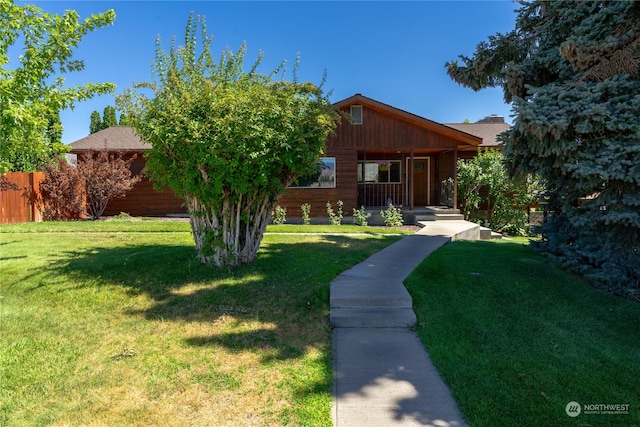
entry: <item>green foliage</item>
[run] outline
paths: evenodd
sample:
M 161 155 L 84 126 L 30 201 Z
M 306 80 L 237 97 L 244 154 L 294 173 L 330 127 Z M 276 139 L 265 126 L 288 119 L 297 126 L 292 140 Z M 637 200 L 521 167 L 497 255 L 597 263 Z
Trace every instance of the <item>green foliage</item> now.
M 334 210 L 330 202 L 327 202 L 326 206 L 327 212 L 329 219 L 331 225 L 341 225 L 343 217 L 343 210 L 342 212 L 343 202 L 340 200 L 338 200 L 337 205 L 337 214 Z
M 390 203 L 386 210 L 379 211 L 387 227 L 398 227 L 402 226 L 404 222 L 401 209 L 395 207 Z
M 499 150 L 491 149 L 479 150 L 477 155 L 471 160 L 458 160 L 458 202 L 464 213 L 465 219 L 476 222 L 486 221 L 488 226 L 495 230 L 514 235 L 525 235 L 529 233 L 528 218 L 528 207 L 537 200 L 543 190 L 539 182 L 530 175 L 521 174 L 510 178 L 505 167 L 503 155 Z
M 278 225 L 284 224 L 286 221 L 286 208 L 279 206 L 281 205 L 276 205 L 272 212 L 271 211 L 272 222 L 273 224 Z
M 207 36 L 204 18 L 191 16 L 187 24 L 184 46 L 177 47 L 174 39 L 169 52 L 164 51 L 158 38 L 153 74 L 155 81 L 128 90 L 119 100 L 119 109 L 125 113 L 138 134 L 154 146 L 147 156 L 147 169 L 158 186 L 166 185 L 185 200 L 191 219 L 196 246 L 201 261 L 223 267 L 247 263 L 254 259 L 270 214 L 280 196 L 297 177 L 313 170 L 324 149 L 327 136 L 334 129 L 337 116 L 331 104 L 320 88 L 310 83 L 297 83 L 295 71 L 293 81 L 284 81 L 283 65 L 266 75 L 257 72 L 262 56 L 245 72 L 243 68 L 246 48 L 243 44 L 236 53 L 225 49 L 216 64 L 211 48 L 212 38 Z M 143 94 L 151 90 L 152 96 Z
M 103 115 L 103 119 L 101 125 L 101 129 L 106 129 L 113 126 L 117 126 L 118 124 L 117 120 L 116 111 L 114 107 L 109 105 L 104 108 Z
M 90 134 L 96 133 L 102 129 L 102 122 L 101 117 L 99 112 L 94 110 L 91 114 L 90 119 Z
M 514 31 L 504 34 L 499 34 L 479 44 L 472 58 L 462 57 L 463 66 L 455 62 L 447 64 L 449 75 L 458 82 L 476 90 L 491 86 L 502 86 L 506 101 L 513 101 L 514 125 L 503 137 L 509 170 L 536 174 L 543 179 L 548 190 L 548 208 L 552 215 L 542 228 L 543 241 L 535 247 L 559 259 L 564 265 L 593 279 L 604 289 L 618 293 L 627 293 L 640 288 L 640 123 L 640 76 L 638 54 L 638 35 L 640 31 L 640 2 L 555 2 L 533 1 L 521 4 Z
M 453 195 L 454 181 L 451 177 L 441 182 L 441 187 L 442 203 L 447 206 L 453 206 Z
M 116 14 L 111 10 L 80 21 L 78 13 L 73 10 L 66 11 L 62 16 L 45 13 L 39 8 L 31 4 L 17 5 L 14 0 L 3 0 L 0 5 L 0 131 L 3 140 L 0 146 L 0 173 L 11 171 L 32 171 L 68 149 L 54 137 L 62 130 L 58 123 L 50 127 L 50 123 L 60 110 L 73 107 L 76 103 L 100 94 L 111 92 L 114 88 L 113 84 L 89 84 L 67 88 L 63 74 L 84 70 L 84 62 L 72 58 L 72 51 L 89 31 L 112 24 Z M 11 63 L 10 51 L 17 48 L 22 52 L 16 63 Z M 22 48 L 13 45 L 22 42 Z
M 361 209 L 357 209 L 353 208 L 353 215 L 354 223 L 359 226 L 365 226 L 365 228 L 368 224 L 368 218 L 371 217 L 371 214 L 366 212 L 365 207 L 361 205 Z
M 309 225 L 310 223 L 310 217 L 311 205 L 308 203 L 304 203 L 301 207 L 302 218 L 304 226 L 305 225 Z
M 120 126 L 130 126 L 130 121 L 126 114 L 124 112 L 120 114 L 119 123 Z

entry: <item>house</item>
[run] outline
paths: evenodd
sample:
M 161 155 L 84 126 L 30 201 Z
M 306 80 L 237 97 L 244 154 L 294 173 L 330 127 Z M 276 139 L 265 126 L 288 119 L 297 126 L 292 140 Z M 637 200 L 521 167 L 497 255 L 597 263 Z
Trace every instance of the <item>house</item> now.
M 186 209 L 183 205 L 183 201 L 179 198 L 168 188 L 159 191 L 155 190 L 151 181 L 143 175 L 142 178 L 124 198 L 116 198 L 110 200 L 103 214 L 107 216 L 116 215 L 123 212 L 136 216 L 164 216 L 174 214 L 186 214 Z M 124 152 L 124 158 L 136 156 L 131 165 L 131 169 L 134 175 L 141 175 L 146 162 L 143 156 L 144 152 L 151 149 L 151 145 L 143 141 L 136 135 L 131 127 L 125 126 L 114 126 L 97 132 L 70 144 L 71 148 L 70 153 L 79 156 L 92 150 L 99 151 L 106 148 L 110 152 Z
M 329 200 L 335 207 L 335 202 L 342 200 L 345 212 L 351 212 L 352 208 L 367 207 L 386 207 L 390 202 L 410 211 L 426 206 L 443 204 L 441 193 L 441 182 L 450 178 L 457 179 L 457 161 L 461 152 L 468 150 L 473 154 L 484 141 L 481 137 L 413 114 L 361 95 L 357 94 L 335 104 L 336 108 L 351 116 L 351 121 L 344 119 L 336 130 L 336 135 L 328 138 L 324 167 L 334 167 L 335 176 L 330 185 L 291 187 L 279 202 L 291 216 L 298 216 L 301 204 L 308 203 L 312 206 L 311 216 L 326 216 L 326 204 Z
M 362 206 L 374 208 L 386 207 L 390 202 L 408 211 L 445 203 L 445 197 L 441 193 L 441 183 L 450 178 L 456 179 L 458 158 L 471 158 L 479 147 L 497 147 L 496 135 L 509 127 L 500 116 L 493 116 L 476 123 L 447 125 L 432 121 L 364 96 L 357 94 L 336 103 L 335 107 L 352 119 L 343 118 L 334 135 L 328 137 L 325 157 L 318 163 L 317 174 L 294 183 L 281 198 L 280 203 L 291 217 L 301 217 L 301 204 L 311 204 L 311 216 L 326 216 L 326 203 L 330 201 L 335 208 L 338 199 L 344 203 L 344 211 L 347 215 L 355 208 Z M 127 212 L 132 215 L 159 216 L 186 212 L 181 201 L 168 188 L 158 194 L 147 179 L 143 179 L 124 199 L 115 199 L 109 202 L 105 215 Z M 129 127 L 119 126 L 103 130 L 73 143 L 71 152 L 77 154 L 106 147 L 111 151 L 126 151 L 129 155 L 134 153 L 138 155 L 132 166 L 134 173 L 140 173 L 144 166 L 143 152 L 151 148 L 149 144 L 142 142 Z

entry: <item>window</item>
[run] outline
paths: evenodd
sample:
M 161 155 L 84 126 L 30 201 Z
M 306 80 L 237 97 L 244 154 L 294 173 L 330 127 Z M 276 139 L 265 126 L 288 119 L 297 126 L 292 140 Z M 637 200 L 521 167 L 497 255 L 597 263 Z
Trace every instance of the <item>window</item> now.
M 352 105 L 350 108 L 350 114 L 353 120 L 353 124 L 359 125 L 363 123 L 363 109 L 362 105 Z
M 300 177 L 293 183 L 289 186 L 295 188 L 335 188 L 336 184 L 336 161 L 335 157 L 321 157 L 317 163 L 316 171 L 310 175 L 306 176 Z
M 401 183 L 401 160 L 373 160 L 371 161 L 359 161 L 357 167 L 358 182 L 363 183 Z

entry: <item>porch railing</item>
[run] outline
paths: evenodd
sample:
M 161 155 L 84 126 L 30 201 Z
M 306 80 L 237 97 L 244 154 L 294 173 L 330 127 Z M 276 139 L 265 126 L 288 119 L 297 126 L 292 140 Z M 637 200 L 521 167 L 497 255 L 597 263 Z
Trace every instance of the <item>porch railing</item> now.
M 404 195 L 401 183 L 387 184 L 376 183 L 374 184 L 358 184 L 358 206 L 375 206 L 379 207 L 388 205 L 388 201 L 391 200 L 395 205 L 403 204 Z

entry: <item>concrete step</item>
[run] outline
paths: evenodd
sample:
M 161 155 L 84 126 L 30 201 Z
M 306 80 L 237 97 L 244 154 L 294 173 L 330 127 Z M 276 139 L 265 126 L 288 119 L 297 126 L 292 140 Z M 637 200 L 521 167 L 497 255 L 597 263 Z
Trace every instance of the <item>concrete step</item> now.
M 429 221 L 452 220 L 464 220 L 464 215 L 455 213 L 436 213 L 434 214 L 416 214 L 415 219 L 416 217 L 416 222 L 421 221 Z
M 332 308 L 330 312 L 330 323 L 332 327 L 337 328 L 411 328 L 415 326 L 416 322 L 416 318 L 415 314 L 411 308 L 401 309 L 352 309 L 348 308 L 336 309 Z
M 412 308 L 412 299 L 402 282 L 395 280 L 388 280 L 365 277 L 357 277 L 345 275 L 340 275 L 332 282 L 330 290 L 330 306 L 332 310 L 344 308 L 349 309 L 397 309 Z
M 502 239 L 502 234 L 495 232 L 488 228 L 484 227 L 480 227 L 480 240 Z

